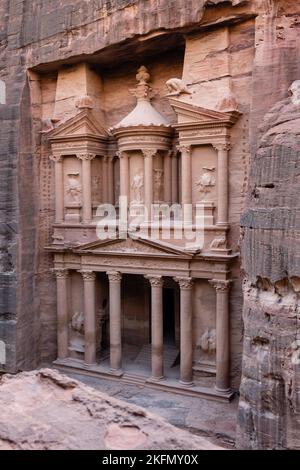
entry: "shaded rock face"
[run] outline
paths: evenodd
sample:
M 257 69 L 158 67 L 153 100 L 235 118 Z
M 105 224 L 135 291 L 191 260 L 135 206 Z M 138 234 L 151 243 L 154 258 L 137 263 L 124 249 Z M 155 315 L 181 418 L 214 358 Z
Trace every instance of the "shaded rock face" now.
M 157 416 L 139 407 L 122 402 L 52 370 L 45 369 L 38 372 L 24 373 L 14 376 L 3 376 L 0 385 L 1 400 L 0 407 L 0 450 L 111 450 L 152 449 L 175 450 L 186 449 L 209 450 L 216 450 L 221 449 L 202 438 L 176 428 Z
M 243 251 L 243 265 L 246 275 L 244 283 L 244 318 L 245 330 L 243 364 L 243 373 L 238 421 L 237 446 L 243 449 L 271 449 L 300 448 L 300 330 L 299 326 L 300 314 L 300 248 L 299 244 L 300 232 L 299 208 L 300 204 L 300 106 L 293 104 L 290 97 L 276 104 L 266 116 L 260 130 L 262 134 L 255 157 L 252 164 L 250 194 L 251 206 L 242 217 L 243 235 L 242 247 Z

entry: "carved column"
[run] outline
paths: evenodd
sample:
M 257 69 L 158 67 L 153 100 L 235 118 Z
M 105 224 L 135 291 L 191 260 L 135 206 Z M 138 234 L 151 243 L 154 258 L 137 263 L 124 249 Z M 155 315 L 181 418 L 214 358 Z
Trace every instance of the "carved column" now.
M 164 202 L 168 203 L 169 205 L 172 201 L 172 151 L 169 151 L 165 153 L 164 158 Z
M 96 276 L 95 272 L 89 271 L 80 271 L 82 275 L 83 279 L 84 287 L 84 318 L 85 340 L 85 362 L 88 364 L 96 364 L 96 323 L 95 300 L 95 282 Z
M 159 380 L 163 378 L 163 308 L 163 280 L 161 276 L 150 276 L 145 276 L 149 281 L 151 285 L 151 323 L 152 345 L 152 353 L 151 357 L 152 371 L 152 380 Z
M 103 156 L 102 159 L 102 200 L 105 204 L 108 203 L 108 158 L 107 156 Z
M 229 391 L 230 387 L 230 355 L 229 332 L 229 299 L 230 281 L 214 280 L 210 281 L 210 283 L 216 290 L 216 390 L 223 392 Z
M 218 212 L 217 225 L 228 225 L 228 184 L 229 186 L 228 177 L 228 157 L 230 148 L 230 144 L 221 144 L 214 146 L 218 153 L 218 160 L 217 179 L 218 201 Z
M 186 277 L 174 278 L 179 283 L 180 289 L 180 361 L 180 382 L 184 385 L 193 385 L 193 372 L 192 368 L 193 364 L 193 335 L 192 294 L 193 282 L 192 278 Z
M 110 319 L 110 362 L 112 371 L 117 372 L 121 370 L 122 366 L 122 353 L 121 330 L 121 286 L 122 274 L 119 272 L 111 271 L 107 273 L 109 280 L 109 297 Z
M 191 222 L 192 218 L 192 212 L 191 208 L 192 200 L 192 179 L 191 156 L 191 146 L 185 146 L 183 145 L 178 148 L 181 153 L 181 186 L 182 202 L 185 219 L 186 222 Z
M 92 219 L 92 193 L 91 186 L 92 188 L 91 177 L 91 160 L 96 156 L 93 154 L 81 154 L 77 156 L 82 162 L 82 219 L 83 223 L 90 223 Z
M 68 288 L 68 283 L 69 271 L 66 269 L 54 269 L 53 272 L 55 273 L 57 282 L 57 344 L 58 354 L 57 352 L 58 359 L 64 359 L 68 357 L 68 325 L 69 321 L 68 316 L 68 300 L 67 296 Z
M 63 163 L 63 159 L 61 155 L 50 155 L 50 159 L 55 162 L 55 223 L 62 223 L 64 220 L 64 186 Z
M 151 209 L 153 201 L 153 157 L 156 155 L 157 151 L 152 149 L 144 149 L 142 150 L 144 157 L 144 201 L 147 212 L 148 217 L 148 221 L 151 221 Z
M 129 157 L 127 152 L 122 151 L 118 153 L 120 160 L 120 196 L 126 196 L 128 199 L 129 195 Z
M 110 204 L 114 204 L 114 172 L 113 161 L 113 157 L 108 157 L 108 161 L 107 163 L 108 167 L 107 174 L 107 187 L 108 189 L 107 196 L 108 194 L 107 201 Z
M 174 203 L 179 202 L 179 197 L 178 178 L 178 162 L 177 151 L 175 150 L 172 154 L 171 158 L 172 162 L 171 161 L 172 169 L 172 202 Z

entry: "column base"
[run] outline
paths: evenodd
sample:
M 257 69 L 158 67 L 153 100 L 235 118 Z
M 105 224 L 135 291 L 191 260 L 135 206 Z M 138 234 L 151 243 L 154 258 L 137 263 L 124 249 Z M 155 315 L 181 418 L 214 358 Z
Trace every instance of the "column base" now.
M 120 367 L 120 369 L 114 369 L 110 368 L 110 373 L 114 375 L 121 376 L 119 375 L 123 375 L 123 371 Z
M 230 387 L 226 388 L 222 388 L 215 386 L 215 389 L 217 392 L 227 394 L 231 392 L 231 391 Z
M 194 385 L 194 383 L 192 381 L 188 382 L 181 380 L 179 380 L 179 383 L 184 386 L 187 387 L 193 387 Z
M 165 379 L 165 377 L 164 376 L 158 377 L 154 377 L 152 376 L 150 377 L 145 381 L 150 382 L 159 382 Z

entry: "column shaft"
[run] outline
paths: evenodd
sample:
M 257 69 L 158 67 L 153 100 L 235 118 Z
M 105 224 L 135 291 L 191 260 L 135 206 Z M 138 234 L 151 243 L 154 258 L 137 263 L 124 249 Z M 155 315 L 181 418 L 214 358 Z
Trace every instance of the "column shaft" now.
M 84 284 L 84 317 L 85 321 L 84 325 L 85 331 L 85 362 L 88 364 L 96 364 L 96 323 L 95 300 L 95 279 L 96 277 L 94 272 L 82 271 L 83 280 Z
M 107 202 L 111 204 L 114 204 L 114 172 L 113 159 L 114 158 L 110 157 L 108 159 L 108 171 L 107 175 L 108 195 L 108 200 Z
M 61 157 L 52 156 L 52 160 L 55 161 L 55 223 L 62 223 L 64 220 L 64 191 L 63 168 L 63 161 Z
M 149 279 L 151 286 L 151 323 L 152 345 L 151 365 L 152 371 L 152 380 L 158 380 L 162 379 L 164 374 L 163 369 L 164 369 L 163 364 L 163 282 L 161 276 L 145 276 Z
M 172 163 L 171 152 L 166 152 L 164 156 L 164 202 L 167 202 L 169 205 L 172 201 Z
M 178 160 L 176 150 L 172 155 L 172 199 L 172 203 L 175 203 L 179 201 L 179 197 L 178 195 L 179 191 L 178 184 Z
M 129 193 L 128 195 L 129 189 L 129 161 L 128 154 L 125 152 L 120 152 L 120 196 L 126 196 L 128 199 Z
M 69 324 L 68 315 L 68 300 L 67 296 L 68 288 L 67 290 L 68 271 L 63 269 L 55 269 L 54 271 L 56 275 L 57 281 L 57 342 L 58 354 L 57 352 L 58 359 L 63 359 L 68 357 L 68 322 Z
M 108 157 L 104 156 L 102 158 L 102 198 L 104 204 L 108 203 Z
M 218 191 L 218 214 L 217 223 L 223 225 L 228 225 L 228 160 L 229 146 L 217 147 L 218 153 L 218 166 L 217 177 L 218 187 L 217 185 Z
M 152 150 L 143 150 L 144 158 L 144 199 L 145 207 L 147 211 L 147 215 L 146 219 L 150 222 L 152 218 L 151 211 L 153 200 L 153 158 L 156 152 Z
M 88 155 L 80 155 L 79 157 L 82 161 L 82 202 L 83 206 L 82 213 L 82 217 L 83 223 L 90 223 L 92 219 L 92 204 L 91 181 L 91 162 L 93 155 L 86 154 Z
M 180 287 L 180 359 L 180 382 L 184 385 L 193 385 L 193 336 L 192 301 L 192 291 L 193 283 L 191 278 L 179 278 L 178 280 Z
M 121 370 L 122 366 L 122 350 L 121 327 L 121 281 L 122 275 L 118 272 L 108 272 L 109 282 L 109 296 L 110 318 L 110 358 L 111 370 L 116 372 Z
M 211 283 L 216 289 L 216 390 L 227 392 L 230 388 L 230 355 L 229 332 L 229 291 L 230 281 L 211 281 Z

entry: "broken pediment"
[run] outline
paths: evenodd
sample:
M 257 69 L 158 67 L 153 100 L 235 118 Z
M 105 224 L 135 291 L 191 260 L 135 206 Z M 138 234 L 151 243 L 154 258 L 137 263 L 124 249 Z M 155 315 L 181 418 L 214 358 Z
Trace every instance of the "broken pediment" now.
M 166 256 L 166 255 L 191 257 L 190 255 L 180 249 L 163 242 L 156 240 L 155 241 L 148 239 L 139 237 L 137 238 L 131 238 L 129 235 L 127 239 L 116 239 L 103 241 L 99 240 L 78 247 L 73 251 L 83 253 L 103 254 L 101 253 L 110 254 L 108 253 L 124 255 L 140 254 L 158 256 Z
M 60 125 L 49 133 L 49 137 L 51 141 L 56 141 L 61 139 L 65 139 L 72 140 L 72 138 L 84 137 L 101 138 L 107 138 L 109 134 L 102 124 L 94 117 L 93 112 L 89 109 L 85 109 L 76 115 Z
M 195 124 L 208 126 L 223 125 L 227 127 L 231 127 L 237 120 L 240 114 L 237 110 L 227 112 L 223 112 L 205 108 L 188 103 L 179 99 L 173 98 L 169 98 L 170 105 L 171 105 L 178 117 L 178 124 Z

